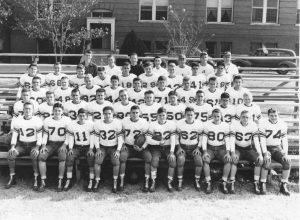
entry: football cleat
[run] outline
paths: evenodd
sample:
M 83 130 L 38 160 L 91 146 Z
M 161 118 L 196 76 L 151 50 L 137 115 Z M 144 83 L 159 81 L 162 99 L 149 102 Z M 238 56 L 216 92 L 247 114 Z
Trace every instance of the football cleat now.
M 98 180 L 96 180 L 93 188 L 93 192 L 98 192 L 100 184 L 100 181 Z
M 211 182 L 209 181 L 210 182 L 206 182 L 206 184 L 205 193 L 208 194 L 212 193 L 212 191 Z
M 149 191 L 149 178 L 145 178 L 145 181 L 143 186 L 143 190 L 142 191 L 146 193 Z
M 37 178 L 35 178 L 34 182 L 33 187 L 32 187 L 34 191 L 38 191 L 38 187 L 39 189 L 38 184 Z
M 152 180 L 152 182 L 151 186 L 149 190 L 151 193 L 155 192 L 156 186 L 156 180 L 154 180 L 156 179 Z
M 114 179 L 113 182 L 112 192 L 115 193 L 117 193 L 117 179 Z
M 64 191 L 68 191 L 70 189 L 71 185 L 71 179 L 67 179 L 65 185 L 63 189 Z
M 46 187 L 45 180 L 42 180 L 41 183 L 40 187 L 38 189 L 39 192 L 44 192 Z
M 196 191 L 201 191 L 201 186 L 199 180 L 200 179 L 195 179 L 195 182 L 194 183 Z
M 261 194 L 264 195 L 267 193 L 266 188 L 266 184 L 267 183 L 263 182 L 261 184 Z
M 254 190 L 255 194 L 259 195 L 261 193 L 259 187 L 259 183 L 258 182 L 254 182 Z
M 228 194 L 229 193 L 227 187 L 227 182 L 226 181 L 222 181 L 221 185 L 221 189 L 224 194 Z
M 10 176 L 10 178 L 8 182 L 5 186 L 6 189 L 8 189 L 12 187 L 12 186 L 17 184 L 16 183 L 15 175 L 11 175 L 13 176 Z
M 168 191 L 172 193 L 174 190 L 172 186 L 172 180 L 169 179 L 167 185 L 167 187 Z
M 290 193 L 287 187 L 287 183 L 286 182 L 282 182 L 280 186 L 280 192 L 283 194 L 287 196 L 290 196 Z
M 235 181 L 231 181 L 229 184 L 229 193 L 231 194 L 235 194 Z
M 87 187 L 87 192 L 91 192 L 93 187 L 93 179 L 91 179 L 90 178 L 89 183 Z
M 62 192 L 63 188 L 62 187 L 62 179 L 59 179 L 58 181 L 57 192 Z

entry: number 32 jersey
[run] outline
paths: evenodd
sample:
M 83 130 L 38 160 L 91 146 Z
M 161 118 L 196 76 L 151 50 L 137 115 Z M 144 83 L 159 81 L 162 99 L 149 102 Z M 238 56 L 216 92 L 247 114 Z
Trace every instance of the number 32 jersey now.
M 108 147 L 112 147 L 118 145 L 118 137 L 121 136 L 122 136 L 122 124 L 120 120 L 116 119 L 115 119 L 110 123 L 106 123 L 102 120 L 94 124 L 95 145 L 95 146 L 98 150 L 99 146 L 99 144 L 102 146 Z

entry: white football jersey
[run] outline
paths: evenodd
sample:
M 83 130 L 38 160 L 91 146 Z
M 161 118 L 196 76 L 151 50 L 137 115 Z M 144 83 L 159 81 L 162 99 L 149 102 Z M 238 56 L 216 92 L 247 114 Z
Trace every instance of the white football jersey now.
M 157 88 L 159 87 L 156 87 L 151 90 L 154 92 L 155 98 L 155 102 L 159 103 L 163 105 L 167 104 L 168 102 L 168 95 L 170 91 L 172 91 L 171 89 L 167 87 L 162 91 Z
M 150 123 L 147 135 L 151 137 L 155 135 L 161 135 L 163 140 L 165 141 L 163 145 L 166 146 L 171 144 L 170 140 L 171 136 L 174 136 L 175 138 L 176 130 L 176 126 L 175 122 L 168 120 L 163 124 L 159 124 L 158 121 L 155 121 Z
M 123 88 L 127 88 L 128 89 L 133 87 L 133 79 L 136 78 L 136 75 L 135 75 L 131 73 L 129 75 L 124 77 L 123 75 L 119 76 L 119 80 L 120 84 Z
M 230 145 L 229 140 L 230 131 L 229 124 L 224 122 L 222 122 L 219 124 L 218 125 L 213 123 L 213 121 L 209 121 L 204 124 L 203 135 L 203 142 L 202 146 L 204 146 L 206 143 L 212 146 Z
M 32 85 L 32 81 L 34 76 L 30 76 L 28 73 L 25 73 L 20 77 L 19 82 L 21 87 L 23 87 L 30 88 Z M 45 76 L 41 74 L 36 74 L 35 76 L 37 76 L 41 78 L 41 85 L 44 85 L 45 83 Z
M 238 75 L 239 73 L 239 71 L 236 65 L 232 63 L 231 63 L 228 65 L 225 64 L 225 66 L 224 70 L 226 73 L 227 74 L 230 76 L 231 82 L 232 80 L 234 75 Z
M 282 142 L 282 138 L 286 137 L 287 133 L 287 126 L 285 122 L 281 119 L 278 119 L 277 123 L 274 124 L 267 119 L 265 117 L 259 124 L 259 129 L 260 133 L 266 140 L 266 145 L 269 146 L 281 146 Z
M 127 90 L 129 91 L 128 92 L 129 100 L 137 104 L 141 104 L 145 102 L 144 98 L 145 96 L 144 94 L 147 90 L 143 88 L 142 87 L 141 91 L 137 92 L 132 88 Z
M 112 102 L 110 103 L 114 103 L 118 101 L 119 101 L 119 91 L 123 89 L 123 87 L 119 86 L 115 89 L 110 88 L 112 87 L 107 87 L 105 88 L 106 94 L 106 98 L 105 98 L 106 100 Z
M 183 120 L 178 121 L 176 127 L 177 133 L 179 137 L 179 142 L 180 144 L 189 145 L 196 145 L 201 139 L 201 137 L 203 129 L 203 125 L 201 121 L 199 120 L 193 120 L 195 121 L 191 124 L 188 124 L 185 119 L 181 119 Z
M 94 85 L 91 89 L 86 88 L 85 84 L 84 86 L 79 87 L 81 98 L 81 99 L 87 102 L 90 102 L 96 100 L 96 90 L 100 88 L 98 85 Z
M 129 118 L 131 117 L 125 117 L 122 121 L 122 128 L 124 136 L 124 142 L 129 145 L 133 145 L 135 140 L 139 134 L 145 134 L 148 130 L 149 124 L 145 119 L 141 118 L 139 118 L 139 120 L 134 122 Z
M 54 91 L 55 96 L 55 100 L 60 102 L 63 103 L 67 102 L 67 101 L 71 100 L 71 94 L 72 88 L 70 87 L 66 88 L 68 89 L 63 89 L 60 87 L 58 88 Z
M 189 89 L 191 90 L 184 90 L 182 86 L 180 89 L 179 87 L 176 91 L 178 95 L 178 98 L 181 103 L 185 103 L 186 105 L 190 105 L 190 104 L 195 102 L 195 99 L 197 90 L 192 88 Z
M 236 106 L 243 103 L 243 97 L 244 93 L 250 93 L 248 89 L 246 88 L 242 88 L 239 90 L 235 90 L 233 87 L 229 87 L 226 91 L 230 96 L 231 103 L 232 105 L 236 105 Z
M 88 103 L 84 101 L 80 101 L 80 103 L 76 104 L 71 100 L 69 101 L 67 101 L 64 105 L 64 111 L 66 115 L 70 117 L 71 120 L 77 120 L 78 109 L 79 110 L 81 108 L 87 109 L 87 107 Z
M 158 78 L 158 76 L 154 74 L 153 74 L 150 76 L 146 75 L 146 73 L 144 73 L 140 75 L 139 78 L 141 79 L 142 83 L 142 87 L 147 89 L 151 89 L 155 87 L 156 87 L 157 82 Z
M 217 85 L 216 87 L 222 90 L 223 91 L 224 91 L 226 87 L 230 86 L 231 81 L 231 77 L 229 75 L 225 74 L 224 74 L 220 76 L 218 76 L 214 74 L 210 75 L 209 75 L 207 79 L 212 78 L 210 77 L 215 77 L 216 79 Z
M 74 145 L 90 145 L 90 142 L 94 140 L 92 140 L 93 136 L 94 126 L 93 122 L 89 121 L 85 121 L 85 123 L 81 125 L 76 121 L 75 120 L 68 124 L 67 129 L 67 130 L 69 137 L 68 144 L 69 142 L 69 148 L 72 149 Z
M 60 120 L 56 120 L 51 117 L 46 118 L 43 123 L 43 137 L 42 144 L 45 145 L 46 145 L 48 141 L 66 141 L 66 135 L 67 125 L 72 122 L 71 121 L 68 117 L 64 117 L 64 115 Z
M 24 102 L 21 100 L 20 100 L 16 102 L 15 103 L 13 107 L 13 117 L 18 117 L 19 115 L 23 115 L 24 106 Z M 37 115 L 39 111 L 39 104 L 34 100 L 30 100 L 31 103 L 33 103 L 33 115 Z
M 51 116 L 52 114 L 53 116 L 53 105 L 49 105 L 47 104 L 49 103 L 46 102 L 42 103 L 39 107 L 39 115 L 41 118 L 43 120 Z
M 106 76 L 105 79 L 102 80 L 99 76 L 95 76 L 93 80 L 94 85 L 97 85 L 103 88 L 111 85 L 111 81 L 110 77 L 111 78 L 110 76 Z
M 53 73 L 50 73 L 46 75 L 46 84 L 49 88 L 49 91 L 54 91 L 61 86 L 61 79 L 62 77 L 66 77 L 66 74 L 62 73 L 60 73 L 57 75 Z
M 236 111 L 236 107 L 232 105 L 228 105 L 227 108 L 225 108 L 220 105 L 217 105 L 213 107 L 212 112 L 215 109 L 220 109 L 222 114 L 223 121 L 230 124 L 233 120 L 235 120 Z
M 198 73 L 203 74 L 207 77 L 208 76 L 212 74 L 214 74 L 214 68 L 209 64 L 204 65 L 206 66 L 202 66 L 200 62 L 199 66 Z
M 213 107 L 210 105 L 206 103 L 205 103 L 202 105 L 198 105 L 195 103 L 194 103 L 189 106 L 194 109 L 195 115 L 195 119 L 197 120 L 201 120 L 202 122 L 206 122 L 211 119 L 211 115 Z
M 191 75 L 190 78 L 191 85 L 190 87 L 194 89 L 198 89 L 197 90 L 202 88 L 206 82 L 207 80 L 205 75 L 204 74 L 200 74 L 195 76 Z
M 218 104 L 219 104 L 221 95 L 224 92 L 218 88 L 216 88 L 214 92 L 211 92 L 208 88 L 204 88 L 203 90 L 205 94 L 205 99 L 206 103 L 210 104 L 212 107 Z
M 165 68 L 161 67 L 157 68 L 155 66 L 152 70 L 153 74 L 156 74 L 158 76 L 168 76 L 168 72 Z
M 94 120 L 92 121 L 97 121 L 103 119 L 102 114 L 103 116 L 103 108 L 107 106 L 108 106 L 112 107 L 112 103 L 108 101 L 105 100 L 102 104 L 99 104 L 95 101 L 90 102 L 87 106 L 88 116 L 89 114 L 89 119 Z
M 184 78 L 180 75 L 177 75 L 173 78 L 169 77 L 168 75 L 167 80 L 166 86 L 172 89 L 175 89 L 182 85 L 183 79 Z
M 46 94 L 47 90 L 44 88 L 40 88 L 40 90 L 39 91 L 35 91 L 31 89 L 31 99 L 35 100 L 38 104 L 41 104 L 46 101 Z
M 84 79 L 84 75 L 82 78 L 78 78 L 77 75 L 72 75 L 71 77 L 70 75 L 69 81 L 71 86 L 77 88 L 75 87 L 79 88 L 81 86 L 85 85 Z
M 121 120 L 115 119 L 110 123 L 106 123 L 102 120 L 94 124 L 94 129 L 95 141 L 96 149 L 99 144 L 106 147 L 113 147 L 118 145 L 118 137 L 121 136 L 122 136 L 122 125 Z
M 110 76 L 115 75 L 120 76 L 122 74 L 121 67 L 115 65 L 112 67 L 111 68 L 108 64 L 107 66 L 104 66 L 106 73 L 106 74 Z
M 130 101 L 129 101 L 127 105 L 123 105 L 121 102 L 121 101 L 114 103 L 113 106 L 114 112 L 117 118 L 122 119 L 130 115 L 130 111 L 132 106 L 137 104 Z
M 167 120 L 171 120 L 178 121 L 184 118 L 185 110 L 187 106 L 186 105 L 182 103 L 178 103 L 178 105 L 172 105 L 169 103 L 163 106 L 166 110 L 167 114 Z
M 186 65 L 183 67 L 184 68 L 177 66 L 175 68 L 175 73 L 176 75 L 180 75 L 184 77 L 184 76 L 188 76 L 192 75 L 192 70 L 190 66 Z
M 231 140 L 232 144 L 234 144 L 240 147 L 248 147 L 252 145 L 253 141 L 253 140 L 255 137 L 258 144 L 258 128 L 257 124 L 251 121 L 245 126 L 242 125 L 240 121 L 233 121 L 231 125 L 230 124 L 231 136 Z
M 246 106 L 245 104 L 241 104 L 237 106 L 236 107 L 236 120 L 240 120 L 240 116 L 241 112 L 247 110 L 250 114 L 252 118 L 253 121 L 259 120 L 261 117 L 261 112 L 260 108 L 257 104 L 253 103 L 252 102 L 251 106 Z
M 157 117 L 157 112 L 160 107 L 162 107 L 162 105 L 158 103 L 154 102 L 152 105 L 148 105 L 145 103 L 144 103 L 140 105 L 140 109 L 142 114 L 142 117 L 149 122 L 152 121 L 156 121 Z

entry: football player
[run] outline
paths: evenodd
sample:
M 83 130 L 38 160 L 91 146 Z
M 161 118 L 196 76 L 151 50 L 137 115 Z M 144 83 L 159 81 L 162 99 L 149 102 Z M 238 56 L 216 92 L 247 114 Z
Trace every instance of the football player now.
M 223 92 L 221 95 L 221 97 L 220 104 L 218 105 L 213 107 L 213 109 L 217 108 L 221 110 L 223 118 L 222 121 L 223 121 L 230 124 L 234 119 L 235 121 L 235 114 L 236 116 L 235 110 L 236 112 L 235 106 L 231 105 L 230 102 L 230 97 L 228 93 L 227 92 Z
M 208 80 L 211 77 L 215 77 L 216 79 L 217 84 L 216 87 L 223 91 L 224 91 L 230 86 L 231 82 L 231 77 L 227 74 L 226 74 L 224 70 L 225 66 L 223 62 L 218 62 L 217 65 L 217 69 L 216 73 L 208 76 Z
M 54 92 L 55 96 L 55 100 L 60 102 L 63 103 L 67 102 L 67 101 L 71 100 L 71 93 L 72 89 L 73 88 L 69 87 L 69 78 L 67 76 L 63 76 L 61 79 L 61 87 L 57 88 Z
M 94 77 L 94 84 L 100 86 L 102 88 L 104 88 L 111 85 L 111 76 L 107 74 L 105 68 L 103 67 L 98 67 L 97 70 L 97 76 Z
M 246 110 L 250 113 L 252 120 L 258 124 L 260 119 L 261 119 L 261 112 L 260 108 L 257 104 L 253 103 L 253 98 L 251 93 L 244 93 L 243 98 L 243 103 L 236 106 L 236 120 L 237 120 L 241 119 L 239 117 L 242 111 Z
M 118 101 L 119 101 L 119 91 L 123 89 L 123 87 L 119 86 L 119 77 L 115 75 L 114 74 L 111 78 L 111 86 L 105 87 L 106 95 L 106 100 L 112 102 L 110 103 L 114 103 Z
M 117 76 L 121 75 L 121 71 L 120 67 L 115 64 L 115 59 L 114 55 L 108 55 L 107 57 L 107 61 L 108 65 L 103 67 L 105 68 L 105 71 L 109 76 L 115 75 L 119 75 Z
M 59 87 L 61 86 L 61 79 L 63 76 L 67 76 L 63 73 L 61 73 L 62 67 L 60 63 L 58 62 L 57 61 L 54 65 L 54 72 L 46 75 L 46 84 L 48 87 L 50 91 L 54 91 Z
M 210 167 L 210 162 L 215 158 L 223 162 L 224 163 L 222 181 L 222 190 L 224 194 L 228 194 L 227 184 L 227 180 L 230 172 L 231 166 L 230 143 L 230 133 L 229 124 L 221 121 L 222 114 L 220 109 L 214 109 L 212 113 L 212 121 L 207 122 L 204 126 L 202 141 L 203 155 L 203 169 L 205 177 L 206 185 L 205 192 L 208 194 L 212 192 L 211 184 Z
M 267 149 L 267 152 L 265 153 L 264 164 L 262 168 L 261 178 L 262 186 L 261 190 L 262 194 L 266 194 L 266 180 L 268 172 L 271 168 L 271 158 L 276 161 L 282 164 L 282 177 L 280 187 L 280 192 L 285 195 L 291 195 L 287 187 L 291 166 L 291 161 L 288 155 L 288 148 L 287 129 L 287 125 L 283 120 L 279 118 L 278 111 L 277 109 L 269 108 L 268 111 L 268 119 L 264 119 L 259 125 L 260 137 L 260 141 L 262 149 Z
M 18 101 L 14 104 L 13 108 L 14 114 L 13 112 L 13 117 L 17 118 L 18 116 L 23 114 L 24 104 L 24 103 L 29 102 L 31 102 L 32 103 L 34 108 L 33 109 L 33 115 L 37 115 L 39 110 L 39 105 L 36 101 L 31 99 L 31 93 L 30 89 L 24 88 L 23 88 L 21 92 L 21 100 Z
M 130 73 L 130 63 L 128 62 L 124 62 L 122 68 L 122 73 L 119 77 L 120 81 L 120 85 L 124 88 L 127 88 L 128 89 L 133 87 L 133 79 L 137 76 L 134 74 Z
M 100 178 L 101 170 L 101 166 L 106 156 L 109 156 L 113 167 L 113 181 L 112 192 L 116 193 L 118 189 L 117 180 L 118 180 L 120 165 L 120 153 L 122 149 L 123 144 L 122 129 L 122 125 L 121 121 L 113 118 L 114 111 L 112 107 L 106 106 L 103 110 L 104 119 L 94 124 L 95 146 L 96 150 L 95 157 L 95 171 L 96 179 L 93 190 L 97 191 L 98 190 Z
M 178 190 L 180 191 L 182 190 L 182 186 L 184 169 L 185 159 L 189 157 L 193 159 L 195 167 L 195 187 L 197 191 L 200 191 L 200 181 L 201 173 L 203 165 L 202 157 L 200 149 L 201 147 L 202 141 L 201 137 L 203 128 L 202 122 L 199 120 L 195 120 L 195 116 L 194 109 L 188 106 L 185 110 L 185 118 L 178 122 L 176 126 L 176 130 L 179 137 L 179 146 L 176 153 L 177 159 Z
M 172 90 L 168 87 L 166 87 L 166 83 L 167 79 L 165 76 L 159 76 L 158 79 L 157 83 L 157 87 L 155 87 L 151 90 L 154 92 L 155 96 L 155 101 L 160 104 L 163 105 L 167 104 L 168 102 L 168 93 Z
M 175 89 L 182 85 L 183 77 L 181 75 L 177 75 L 175 72 L 176 64 L 173 62 L 169 62 L 168 67 L 167 85 L 167 87 L 168 87 L 172 89 Z
M 44 85 L 45 79 L 43 75 L 38 73 L 38 67 L 36 63 L 31 63 L 28 68 L 28 73 L 25 73 L 21 76 L 19 81 L 20 87 L 25 88 L 31 89 L 30 88 L 32 85 L 33 77 L 37 76 L 41 78 L 41 85 Z
M 221 94 L 223 91 L 218 88 L 217 87 L 217 81 L 216 77 L 213 76 L 208 79 L 208 87 L 203 89 L 203 90 L 205 94 L 205 99 L 206 103 L 210 104 L 212 107 L 218 104 L 219 104 Z
M 205 92 L 204 94 L 203 90 L 198 90 L 196 93 L 196 102 L 191 104 L 190 107 L 192 107 L 194 110 L 195 114 L 195 118 L 196 120 L 200 120 L 203 122 L 207 122 L 210 118 L 211 120 L 211 114 L 213 107 L 209 104 L 205 102 Z
M 152 182 L 149 191 L 154 192 L 156 187 L 156 183 L 157 169 L 159 165 L 159 161 L 162 156 L 166 157 L 168 162 L 168 183 L 167 187 L 169 192 L 173 192 L 173 187 L 172 185 L 174 173 L 176 166 L 176 157 L 174 153 L 175 151 L 175 139 L 176 125 L 173 121 L 167 120 L 166 108 L 162 107 L 158 109 L 157 114 L 158 115 L 157 120 L 150 123 L 148 132 L 146 138 L 147 145 L 151 145 L 147 148 L 150 150 L 152 156 L 151 163 L 151 178 Z M 158 135 L 159 139 L 155 140 L 153 137 Z
M 250 93 L 250 91 L 246 88 L 243 87 L 243 81 L 242 76 L 238 75 L 235 75 L 233 79 L 233 87 L 229 87 L 226 91 L 228 93 L 229 93 L 231 100 L 231 104 L 236 106 L 243 103 L 243 94 L 246 93 Z
M 94 85 L 93 80 L 93 76 L 91 74 L 87 74 L 84 76 L 84 80 L 85 84 L 86 85 L 80 86 L 79 91 L 80 89 L 81 99 L 87 102 L 90 102 L 96 100 L 96 92 L 100 87 L 98 85 Z
M 11 147 L 8 153 L 8 162 L 10 173 L 10 178 L 8 182 L 5 187 L 6 189 L 10 188 L 16 184 L 15 175 L 15 161 L 16 157 L 26 155 L 30 155 L 32 162 L 33 169 L 34 173 L 34 179 L 33 190 L 38 190 L 38 177 L 39 173 L 38 168 L 38 160 L 37 160 L 39 153 L 39 149 L 41 145 L 42 139 L 42 134 L 43 124 L 42 120 L 38 117 L 33 115 L 34 107 L 31 102 L 24 102 L 24 116 L 16 118 L 16 119 L 12 125 L 12 132 Z
M 46 102 L 42 103 L 39 107 L 39 115 L 42 120 L 45 120 L 46 118 L 51 116 L 53 112 L 53 107 L 55 102 L 54 93 L 51 91 L 47 91 L 46 94 Z
M 134 78 L 133 81 L 133 88 L 128 89 L 129 100 L 137 104 L 141 104 L 144 103 L 144 94 L 146 90 L 143 88 L 142 87 L 142 83 L 140 79 L 138 78 Z
M 71 93 L 72 100 L 68 101 L 64 104 L 64 113 L 65 115 L 70 117 L 71 120 L 77 120 L 77 113 L 80 108 L 87 109 L 87 105 L 88 103 L 82 100 L 80 100 L 80 92 L 78 88 L 74 88 Z
M 179 97 L 180 102 L 184 103 L 188 106 L 195 101 L 196 89 L 191 88 L 191 80 L 189 76 L 185 76 L 183 79 L 182 87 L 183 85 L 183 87 L 176 89 L 176 91 Z
M 166 108 L 167 116 L 167 120 L 172 120 L 177 121 L 181 120 L 184 116 L 185 108 L 186 110 L 186 105 L 178 102 L 178 96 L 177 92 L 174 91 L 170 91 L 168 94 L 169 99 L 169 103 L 164 105 L 165 110 Z
M 153 67 L 152 72 L 158 76 L 165 75 L 163 76 L 168 76 L 168 71 L 164 68 L 161 66 L 162 62 L 162 61 L 161 57 L 157 56 L 155 56 L 154 59 L 154 69 Z
M 145 103 L 141 104 L 140 107 L 142 115 L 142 117 L 148 121 L 148 122 L 152 121 L 156 121 L 157 117 L 157 112 L 158 110 L 161 106 L 161 104 L 154 102 L 154 94 L 152 90 L 149 90 L 144 93 L 144 95 Z
M 142 83 L 142 87 L 146 89 L 151 89 L 155 87 L 157 82 L 158 76 L 159 75 L 153 74 L 152 69 L 153 65 L 152 62 L 148 61 L 143 65 L 145 73 L 143 73 L 138 77 L 141 79 Z
M 193 62 L 191 65 L 192 71 L 192 75 L 190 76 L 191 82 L 191 88 L 196 89 L 201 89 L 206 83 L 207 78 L 204 74 L 199 72 L 199 63 Z M 209 63 L 208 65 L 210 66 Z
M 84 65 L 80 64 L 79 63 L 76 67 L 76 75 L 74 75 L 70 76 L 70 81 L 69 81 L 71 86 L 75 88 L 79 88 L 81 86 L 85 84 L 84 79 L 85 69 Z
M 53 117 L 49 117 L 44 120 L 43 127 L 43 135 L 42 144 L 38 158 L 39 164 L 39 168 L 41 176 L 41 184 L 39 188 L 41 192 L 45 191 L 46 184 L 45 179 L 46 181 L 46 174 L 47 170 L 46 163 L 47 159 L 54 154 L 58 154 L 59 167 L 58 182 L 57 191 L 62 191 L 62 182 L 64 175 L 65 169 L 65 165 L 67 154 L 67 150 L 68 140 L 66 137 L 66 131 L 67 125 L 72 121 L 67 117 L 63 117 L 63 105 L 60 103 L 55 103 L 53 106 Z
M 178 66 L 176 66 L 175 70 L 175 74 L 178 75 L 184 76 L 183 77 L 192 75 L 192 72 L 191 67 L 186 64 L 187 58 L 186 60 L 186 55 L 182 54 L 181 53 L 178 57 Z
M 208 60 L 208 56 L 207 52 L 201 52 L 200 55 L 200 63 L 198 71 L 200 74 L 204 74 L 207 78 L 208 75 L 214 74 L 214 69 L 212 65 L 211 65 L 207 62 Z
M 114 103 L 113 107 L 115 110 L 115 114 L 117 118 L 122 119 L 130 115 L 130 110 L 133 105 L 136 105 L 133 102 L 129 101 L 129 98 L 128 93 L 126 89 L 122 89 L 124 90 L 120 90 L 119 95 L 119 97 L 120 101 L 115 103 Z

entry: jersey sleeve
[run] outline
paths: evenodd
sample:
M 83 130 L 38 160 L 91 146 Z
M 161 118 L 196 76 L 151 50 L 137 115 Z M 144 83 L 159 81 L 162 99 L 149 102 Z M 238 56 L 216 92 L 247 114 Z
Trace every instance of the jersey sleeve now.
M 43 124 L 43 132 L 42 145 L 46 145 L 47 143 L 47 142 L 49 135 L 48 120 L 46 119 Z
M 122 124 L 120 120 L 119 119 L 117 125 L 116 130 L 118 143 L 117 150 L 118 150 L 120 151 L 122 147 L 124 142 L 123 139 Z
M 42 120 L 38 117 L 36 119 L 36 127 L 37 141 L 36 145 L 39 146 L 40 146 L 42 142 L 42 138 L 43 124 Z
M 207 143 L 208 137 L 207 139 L 208 131 L 207 124 L 205 124 L 203 129 L 202 138 L 202 147 L 203 151 L 207 150 Z
M 72 122 L 71 125 L 70 123 L 68 127 L 67 125 L 67 129 L 68 139 L 69 149 L 73 149 L 74 143 L 74 131 L 72 129 Z

